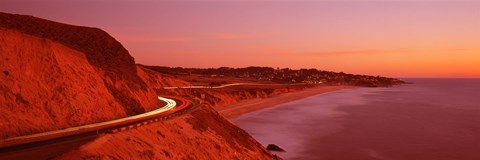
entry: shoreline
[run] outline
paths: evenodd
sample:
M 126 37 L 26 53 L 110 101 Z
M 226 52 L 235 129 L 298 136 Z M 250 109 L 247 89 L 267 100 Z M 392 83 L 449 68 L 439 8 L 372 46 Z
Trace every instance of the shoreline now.
M 306 98 L 312 96 L 325 93 L 346 89 L 354 88 L 357 86 L 318 86 L 320 87 L 310 88 L 305 90 L 286 93 L 262 99 L 259 98 L 239 101 L 239 102 L 225 106 L 218 106 L 213 108 L 217 111 L 222 115 L 229 119 L 232 119 L 244 114 L 256 111 L 262 109 L 273 107 L 281 104 Z

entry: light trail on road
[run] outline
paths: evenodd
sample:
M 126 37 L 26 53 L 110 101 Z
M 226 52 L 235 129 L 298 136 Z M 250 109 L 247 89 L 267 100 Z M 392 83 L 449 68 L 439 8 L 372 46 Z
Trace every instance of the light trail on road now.
M 64 129 L 29 135 L 0 140 L 0 159 L 49 159 L 79 147 L 80 146 L 93 140 L 103 134 L 113 134 L 153 123 L 169 119 L 182 114 L 194 107 L 189 100 L 181 97 L 169 96 L 164 97 L 158 96 L 158 99 L 166 103 L 165 105 L 157 109 L 141 114 L 114 120 L 80 126 Z
M 20 141 L 45 137 L 55 135 L 63 135 L 68 133 L 77 132 L 81 132 L 81 131 L 99 127 L 104 126 L 130 121 L 141 118 L 150 116 L 168 111 L 176 107 L 176 105 L 177 105 L 175 101 L 171 99 L 158 96 L 158 99 L 165 102 L 167 104 L 166 105 L 162 107 L 152 111 L 141 114 L 123 118 L 109 121 L 91 124 L 74 127 L 58 130 L 40 133 L 23 136 L 21 136 L 10 138 L 0 141 L 0 144 L 5 143 L 11 141 Z

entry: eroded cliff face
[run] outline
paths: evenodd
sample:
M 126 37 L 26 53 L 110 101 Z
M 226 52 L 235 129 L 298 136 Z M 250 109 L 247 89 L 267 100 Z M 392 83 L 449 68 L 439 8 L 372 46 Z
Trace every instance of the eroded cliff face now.
M 25 34 L 15 30 L 0 28 L 0 58 L 2 62 L 1 67 L 2 73 L 0 87 L 1 92 L 0 101 L 2 105 L 0 109 L 0 125 L 2 129 L 0 136 L 4 138 L 41 132 L 107 120 L 127 116 L 126 111 L 120 102 L 111 94 L 102 77 L 88 61 L 84 54 L 48 39 Z
M 205 101 L 205 103 L 220 107 L 222 106 L 226 106 L 244 100 L 260 98 L 260 99 L 269 97 L 285 93 L 303 90 L 303 88 L 288 89 L 282 88 L 252 88 L 244 87 L 246 88 L 236 89 L 211 90 L 205 90 L 206 98 L 202 101 Z
M 162 105 L 156 96 L 165 93 L 162 86 L 178 86 L 189 85 L 189 83 L 145 69 L 134 64 L 134 60 L 120 43 L 100 29 L 73 26 L 27 16 L 0 13 L 0 91 L 0 129 L 0 139 L 54 130 L 116 119 L 155 109 Z M 74 151 L 65 154 L 58 159 L 90 158 L 97 159 L 180 159 L 184 158 L 207 159 L 268 159 L 275 158 L 245 132 L 216 113 L 211 107 L 199 106 L 189 113 L 173 119 L 118 133 L 104 135 Z M 178 94 L 172 91 L 167 94 Z
M 42 40 L 54 42 L 81 53 L 88 63 L 86 66 L 93 68 L 97 75 L 101 76 L 103 82 L 107 89 L 124 108 L 127 115 L 132 115 L 144 112 L 145 110 L 149 110 L 158 105 L 154 92 L 148 88 L 146 84 L 139 78 L 134 60 L 123 46 L 106 32 L 97 28 L 75 26 L 71 25 L 54 22 L 29 16 L 0 13 L 0 27 L 17 31 L 26 35 L 40 38 Z M 42 53 L 36 53 L 36 50 L 29 50 L 28 53 L 38 55 L 52 55 L 48 52 Z M 7 54 L 15 54 L 15 52 L 3 52 Z M 35 41 L 32 45 L 38 44 L 40 41 Z M 16 46 L 19 47 L 26 47 L 27 50 L 29 46 Z M 13 50 L 25 48 L 10 48 Z M 13 64 L 10 65 L 21 65 L 21 63 Z M 3 37 L 7 40 L 11 37 Z M 81 66 L 71 68 L 81 68 Z M 59 54 L 64 51 L 58 51 Z M 50 78 L 56 78 L 54 75 Z M 47 44 L 46 48 L 50 48 Z

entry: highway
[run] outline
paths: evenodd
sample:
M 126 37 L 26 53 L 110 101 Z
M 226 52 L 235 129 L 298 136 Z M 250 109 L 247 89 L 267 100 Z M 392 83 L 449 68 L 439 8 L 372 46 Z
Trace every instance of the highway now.
M 94 139 L 100 135 L 119 132 L 138 127 L 170 118 L 184 112 L 193 107 L 192 103 L 188 100 L 180 97 L 160 97 L 159 95 L 158 99 L 166 103 L 166 105 L 155 110 L 141 114 L 114 120 L 74 127 L 64 129 L 29 135 L 10 138 L 0 141 L 0 160 L 7 159 L 47 159 L 51 158 L 78 147 Z
M 228 87 L 235 86 L 248 86 L 263 85 L 261 86 L 270 85 L 303 85 L 308 83 L 303 83 L 285 84 L 278 84 L 260 83 L 230 83 L 232 84 L 228 84 L 217 86 L 178 86 L 168 87 L 164 87 L 164 89 L 215 89 Z

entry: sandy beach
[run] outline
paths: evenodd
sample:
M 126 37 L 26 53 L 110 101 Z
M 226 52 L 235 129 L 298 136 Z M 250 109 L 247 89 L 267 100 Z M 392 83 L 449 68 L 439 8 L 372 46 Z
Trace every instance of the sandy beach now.
M 352 88 L 355 86 L 321 86 L 312 88 L 301 91 L 292 92 L 279 95 L 263 99 L 254 99 L 241 101 L 237 103 L 226 106 L 222 106 L 214 107 L 217 111 L 226 117 L 231 119 L 243 114 L 266 108 L 272 107 L 280 104 L 289 102 L 305 98 L 316 95 L 325 93 L 345 89 Z

